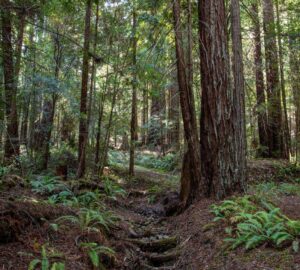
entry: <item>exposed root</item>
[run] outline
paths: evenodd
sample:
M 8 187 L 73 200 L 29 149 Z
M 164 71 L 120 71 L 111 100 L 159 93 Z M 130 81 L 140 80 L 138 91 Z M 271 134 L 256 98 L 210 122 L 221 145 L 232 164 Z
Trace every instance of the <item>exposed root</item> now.
M 146 239 L 148 240 L 132 239 L 128 239 L 126 240 L 135 244 L 140 247 L 143 251 L 150 251 L 152 252 L 156 251 L 163 252 L 165 251 L 176 247 L 178 243 L 178 241 L 177 237 L 173 236 L 175 237 L 170 237 L 157 240 L 151 240 L 153 241 Z

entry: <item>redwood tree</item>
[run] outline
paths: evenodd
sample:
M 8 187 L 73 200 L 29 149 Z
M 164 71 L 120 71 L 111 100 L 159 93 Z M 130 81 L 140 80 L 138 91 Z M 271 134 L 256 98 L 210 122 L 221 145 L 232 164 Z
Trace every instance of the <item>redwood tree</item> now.
M 131 136 L 130 143 L 130 152 L 129 171 L 129 175 L 133 176 L 134 174 L 134 165 L 135 145 L 136 141 L 137 117 L 137 77 L 136 72 L 137 74 L 137 44 L 136 31 L 137 23 L 136 12 L 134 9 L 133 14 L 132 36 L 132 91 L 132 102 L 131 121 L 131 125 L 130 132 Z
M 12 24 L 11 3 L 7 0 L 0 0 L 1 12 L 1 20 L 2 32 L 2 46 L 3 62 L 4 78 L 5 100 L 6 127 L 5 142 L 5 158 L 9 159 L 14 156 L 19 154 L 19 147 L 18 124 L 18 119 L 16 99 L 17 93 L 17 84 L 15 80 L 15 74 L 13 56 L 12 31 Z
M 275 22 L 274 15 L 274 8 L 272 0 L 263 0 L 263 15 L 265 43 L 266 76 L 267 82 L 268 111 L 268 123 L 269 128 L 268 132 L 269 138 L 269 156 L 274 158 L 278 158 L 283 156 L 282 145 L 283 141 L 282 130 L 282 111 L 280 89 L 278 58 L 278 52 L 276 40 Z
M 233 123 L 232 92 L 229 86 L 228 65 L 228 60 L 226 30 L 225 0 L 215 0 L 209 1 L 203 0 L 199 0 L 198 4 L 199 10 L 200 46 L 202 95 L 201 104 L 201 129 L 200 133 L 201 149 L 201 164 L 202 176 L 207 182 L 205 188 L 205 192 L 210 195 L 221 198 L 242 187 L 244 179 L 239 179 L 235 170 L 240 170 L 237 158 L 234 158 L 235 150 L 235 137 L 238 132 L 234 132 Z M 234 126 L 240 128 L 240 126 Z
M 191 87 L 188 81 L 188 76 L 186 72 L 187 65 L 183 48 L 183 41 L 181 21 L 181 17 L 180 0 L 175 0 L 173 3 L 173 13 L 174 21 L 175 39 L 177 63 L 177 69 L 180 100 L 182 114 L 184 127 L 184 132 L 188 150 L 184 157 L 181 178 L 181 195 L 182 207 L 185 208 L 196 199 L 200 197 L 204 190 L 204 185 L 201 185 L 200 152 L 195 113 L 193 101 L 193 95 Z
M 234 155 L 235 171 L 235 176 L 234 182 L 243 187 L 246 180 L 246 173 L 247 169 L 246 162 L 246 153 L 247 149 L 246 142 L 246 134 L 245 111 L 245 81 L 244 77 L 243 54 L 242 44 L 241 29 L 240 7 L 239 0 L 231 0 L 231 25 L 232 47 L 232 66 L 234 83 L 233 84 L 233 122 L 234 134 L 235 148 L 232 154 Z
M 88 137 L 87 109 L 87 96 L 88 88 L 89 66 L 89 58 L 90 36 L 90 24 L 91 18 L 92 0 L 87 0 L 86 3 L 85 27 L 84 38 L 83 59 L 82 64 L 82 83 L 81 88 L 80 111 L 80 115 L 79 134 L 78 157 L 78 162 L 77 177 L 82 177 L 85 172 L 86 148 Z
M 254 0 L 251 5 L 252 16 L 253 22 L 254 48 L 254 65 L 256 81 L 257 118 L 260 148 L 258 154 L 258 155 L 262 157 L 268 157 L 268 136 L 267 132 L 268 128 L 267 116 L 266 107 L 267 109 L 265 94 L 265 88 L 263 71 L 263 67 L 261 37 L 261 33 L 259 17 L 258 8 L 258 0 Z

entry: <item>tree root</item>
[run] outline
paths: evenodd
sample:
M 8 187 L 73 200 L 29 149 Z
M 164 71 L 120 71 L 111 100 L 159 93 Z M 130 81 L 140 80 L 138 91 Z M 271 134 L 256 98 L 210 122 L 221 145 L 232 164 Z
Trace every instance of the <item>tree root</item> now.
M 173 236 L 175 237 L 170 237 L 157 240 L 152 240 L 154 241 L 149 240 L 129 239 L 126 240 L 128 241 L 135 244 L 140 247 L 143 251 L 150 251 L 155 252 L 159 251 L 162 252 L 173 248 L 177 246 L 178 242 L 178 241 L 177 237 Z
M 146 254 L 146 258 L 147 257 L 149 261 L 153 263 L 153 265 L 160 265 L 166 262 L 172 261 L 177 259 L 180 254 L 180 251 L 178 250 L 176 250 L 171 252 L 162 254 Z

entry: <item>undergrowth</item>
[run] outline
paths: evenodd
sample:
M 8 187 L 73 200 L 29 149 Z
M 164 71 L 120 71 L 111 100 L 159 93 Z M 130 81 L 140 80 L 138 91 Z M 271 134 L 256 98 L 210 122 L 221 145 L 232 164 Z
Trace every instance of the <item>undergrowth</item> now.
M 279 248 L 289 246 L 291 246 L 295 252 L 299 252 L 300 224 L 300 220 L 293 220 L 282 214 L 281 210 L 275 207 L 270 203 L 257 196 L 243 196 L 224 201 L 221 205 L 212 205 L 211 210 L 217 218 L 213 220 L 217 221 L 221 220 L 226 222 L 227 224 L 225 231 L 228 236 L 225 240 L 229 245 L 230 248 L 234 249 L 240 246 L 244 246 L 247 249 L 252 249 L 264 244 Z

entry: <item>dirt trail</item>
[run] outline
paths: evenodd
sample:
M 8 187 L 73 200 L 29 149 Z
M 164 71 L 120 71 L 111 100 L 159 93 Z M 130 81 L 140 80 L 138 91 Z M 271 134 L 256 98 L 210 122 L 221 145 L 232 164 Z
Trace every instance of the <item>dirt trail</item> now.
M 136 174 L 137 181 L 126 185 L 125 187 L 128 193 L 128 197 L 124 199 L 116 211 L 122 218 L 121 226 L 124 230 L 119 237 L 123 242 L 126 247 L 126 251 L 122 268 L 132 270 L 141 269 L 168 270 L 175 269 L 175 263 L 180 253 L 180 246 L 179 237 L 169 232 L 166 214 L 169 203 L 175 195 L 175 192 L 158 200 L 158 202 L 153 204 L 149 203 L 149 195 L 147 189 L 153 185 L 161 183 L 171 177 L 170 175 L 152 171 L 138 166 Z

